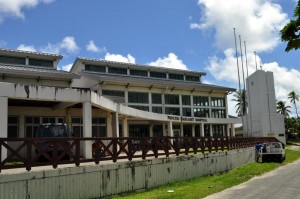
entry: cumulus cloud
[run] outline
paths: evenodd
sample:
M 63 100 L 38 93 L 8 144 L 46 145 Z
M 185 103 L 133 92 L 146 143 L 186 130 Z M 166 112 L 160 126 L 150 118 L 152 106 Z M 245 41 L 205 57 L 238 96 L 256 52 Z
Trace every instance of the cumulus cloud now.
M 0 0 L 0 23 L 4 21 L 6 17 L 15 17 L 19 18 L 24 19 L 25 17 L 23 10 L 27 8 L 32 8 L 36 6 L 40 3 L 45 3 L 47 4 L 52 2 L 55 0 Z
M 98 53 L 107 52 L 106 48 L 104 47 L 100 48 L 97 46 L 96 45 L 92 39 L 91 42 L 90 40 L 86 46 L 86 50 L 92 52 Z
M 106 60 L 120 62 L 129 63 L 133 63 L 133 64 L 135 63 L 135 59 L 132 55 L 128 54 L 129 55 L 125 56 L 118 54 L 112 54 L 108 53 L 106 54 L 104 59 Z
M 188 70 L 187 66 L 183 63 L 183 61 L 178 58 L 174 53 L 169 53 L 167 57 L 160 58 L 160 56 L 156 61 L 148 63 L 148 65 L 164 67 L 166 68 L 179 69 L 184 70 Z
M 70 36 L 66 36 L 68 37 L 65 37 L 62 41 L 59 46 L 60 46 L 61 49 L 65 49 L 67 52 L 72 53 L 76 52 L 80 49 L 79 48 L 76 43 L 75 40 L 75 38 Z
M 280 5 L 275 3 L 271 0 L 255 0 L 251 1 L 229 0 L 224 1 L 220 0 L 198 0 L 198 4 L 201 8 L 203 12 L 199 23 L 193 23 L 189 25 L 193 29 L 199 29 L 203 31 L 209 29 L 213 29 L 215 33 L 215 44 L 217 48 L 222 50 L 234 47 L 233 34 L 233 27 L 237 29 L 238 34 L 241 34 L 244 39 L 247 40 L 249 50 L 259 52 L 270 51 L 279 44 L 279 30 L 288 22 L 288 15 L 282 11 Z
M 61 66 L 61 69 L 65 71 L 70 71 L 71 68 L 73 64 L 71 64 L 73 63 Z
M 36 50 L 34 46 L 32 45 L 28 45 L 22 44 L 18 46 L 17 49 L 17 50 L 30 51 L 36 52 Z

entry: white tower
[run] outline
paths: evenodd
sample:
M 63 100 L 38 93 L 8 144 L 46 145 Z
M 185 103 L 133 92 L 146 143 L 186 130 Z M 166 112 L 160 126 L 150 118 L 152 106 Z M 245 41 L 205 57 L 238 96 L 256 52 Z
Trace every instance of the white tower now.
M 286 144 L 285 132 L 284 123 L 284 117 L 280 114 L 276 112 L 276 103 L 275 94 L 273 72 L 266 72 L 262 70 L 258 70 L 251 75 L 246 79 L 247 85 L 248 113 L 243 119 L 244 134 L 249 136 L 256 137 L 275 137 L 283 143 Z

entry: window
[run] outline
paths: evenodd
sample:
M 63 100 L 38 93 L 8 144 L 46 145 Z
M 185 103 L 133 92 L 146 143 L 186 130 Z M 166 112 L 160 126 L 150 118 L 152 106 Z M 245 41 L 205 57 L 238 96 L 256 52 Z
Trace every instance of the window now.
M 212 116 L 210 117 L 215 118 L 225 118 L 226 116 L 225 109 L 212 109 L 211 112 Z
M 125 92 L 124 91 L 112 90 L 102 90 L 102 95 L 115 96 L 121 97 L 125 97 Z
M 149 103 L 149 97 L 148 93 L 136 92 L 128 92 L 128 102 L 131 103 Z
M 208 97 L 202 96 L 193 96 L 193 105 L 196 106 L 209 106 L 209 102 Z
M 97 118 L 92 118 L 92 136 L 95 137 L 105 137 L 107 136 L 106 127 L 106 118 L 101 118 L 95 117 Z
M 182 105 L 191 105 L 191 99 L 189 95 L 182 95 Z
M 26 61 L 25 61 L 26 59 L 25 58 L 15 57 L 4 56 L 0 56 L 0 63 L 11 64 L 16 64 L 25 65 Z
M 138 106 L 130 105 L 128 106 L 136 109 L 145 111 L 149 111 L 149 107 L 147 106 Z
M 72 132 L 75 138 L 76 137 L 83 137 L 83 122 L 81 117 L 72 117 Z
M 179 105 L 179 95 L 177 95 L 165 94 L 165 104 Z
M 179 74 L 174 74 L 170 73 L 169 75 L 169 79 L 182 80 L 184 79 L 184 76 Z
M 211 100 L 211 106 L 214 107 L 225 107 L 225 98 L 216 97 L 212 97 Z
M 150 72 L 150 77 L 161 78 L 166 78 L 166 73 L 158 72 Z
M 213 136 L 218 137 L 226 136 L 225 135 L 225 131 L 226 133 L 225 128 L 226 130 L 226 125 L 221 124 L 219 125 L 212 125 L 212 130 Z
M 46 67 L 53 68 L 53 61 L 51 60 L 47 60 L 35 59 L 31 59 L 30 57 L 29 61 L 29 65 L 33 66 L 37 66 Z
M 162 98 L 161 94 L 157 93 L 153 93 L 151 94 L 152 98 L 152 104 L 162 104 Z
M 19 124 L 18 126 L 19 121 L 17 116 L 8 116 L 8 126 L 7 133 L 8 133 L 7 137 L 10 138 L 17 138 L 19 135 Z
M 139 70 L 130 69 L 130 75 L 135 76 L 146 76 L 147 77 L 148 76 L 148 72 L 147 71 Z
M 207 108 L 194 108 L 194 117 L 204 117 L 208 118 L 209 116 L 209 109 Z
M 90 71 L 101 72 L 106 73 L 106 66 L 94 65 L 85 65 L 85 70 Z
M 180 115 L 180 109 L 176 107 L 165 107 L 165 114 L 170 115 Z
M 162 107 L 158 107 L 154 106 L 152 108 L 152 112 L 157 113 L 162 113 Z
M 182 108 L 182 116 L 186 116 L 191 117 L 191 108 Z
M 163 125 L 153 125 L 153 137 L 162 137 L 163 135 Z
M 210 125 L 208 124 L 204 124 L 204 136 L 206 137 L 210 137 Z
M 148 137 L 150 136 L 149 125 L 145 124 L 130 124 L 129 127 L 129 136 L 132 137 Z
M 127 75 L 127 69 L 126 68 L 122 68 L 108 67 L 108 71 L 109 73 L 118 74 L 123 74 Z
M 199 76 L 196 76 L 186 75 L 186 81 L 190 81 L 199 82 Z
M 40 117 L 33 117 L 29 116 L 31 117 L 25 117 L 25 137 L 35 137 L 36 133 L 37 133 L 38 127 L 40 123 Z

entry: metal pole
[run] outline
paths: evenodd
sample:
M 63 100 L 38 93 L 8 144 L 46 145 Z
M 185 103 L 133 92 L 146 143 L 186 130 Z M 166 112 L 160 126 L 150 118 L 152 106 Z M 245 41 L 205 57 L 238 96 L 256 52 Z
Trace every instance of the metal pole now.
M 246 64 L 247 74 L 247 78 L 249 75 L 248 67 L 247 56 L 246 43 L 246 41 L 244 41 L 245 55 Z
M 243 82 L 243 86 L 244 92 L 243 90 L 244 95 L 243 96 L 243 100 L 241 104 L 242 104 L 242 107 L 243 117 L 244 115 L 247 123 L 247 137 L 248 135 L 248 126 L 247 113 L 246 98 L 245 80 L 244 73 L 243 59 L 243 55 L 241 41 L 241 35 L 239 35 L 240 51 L 241 55 L 242 71 Z M 243 125 L 244 127 L 244 124 Z
M 257 69 L 257 64 L 256 55 L 256 51 L 254 51 L 255 59 L 256 67 L 256 71 Z
M 239 87 L 239 91 L 241 91 L 240 78 L 239 66 L 238 57 L 237 45 L 236 41 L 236 37 L 235 28 L 233 28 L 234 30 L 234 36 L 235 42 L 236 54 L 237 64 L 238 78 Z

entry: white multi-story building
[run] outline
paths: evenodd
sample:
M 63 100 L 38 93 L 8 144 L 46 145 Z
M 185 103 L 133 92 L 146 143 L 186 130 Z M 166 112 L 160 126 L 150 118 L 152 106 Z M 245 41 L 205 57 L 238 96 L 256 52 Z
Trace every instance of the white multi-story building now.
M 205 73 L 185 70 L 180 70 L 143 65 L 122 63 L 85 58 L 76 59 L 70 72 L 57 70 L 57 64 L 63 56 L 59 55 L 4 49 L 0 49 L 0 137 L 33 137 L 40 123 L 67 123 L 76 137 L 90 137 L 95 136 L 106 137 L 133 136 L 137 137 L 144 136 L 205 136 L 234 136 L 234 123 L 239 123 L 238 119 L 228 118 L 227 94 L 236 89 L 202 83 L 201 80 Z M 86 146 L 85 156 L 90 156 L 90 146 Z

